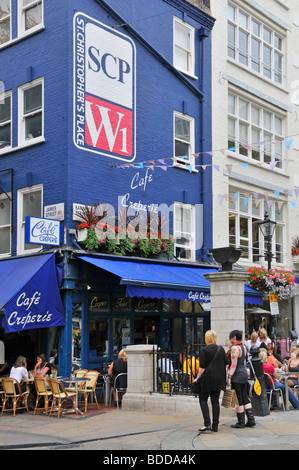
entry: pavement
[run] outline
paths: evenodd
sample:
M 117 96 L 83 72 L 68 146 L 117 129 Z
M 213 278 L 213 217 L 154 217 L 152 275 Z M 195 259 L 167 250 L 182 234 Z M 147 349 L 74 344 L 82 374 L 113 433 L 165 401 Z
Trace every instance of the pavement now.
M 144 451 L 149 450 L 163 453 L 168 452 L 172 455 L 182 451 L 189 455 L 197 455 L 197 451 L 210 450 L 299 450 L 299 412 L 293 409 L 284 412 L 279 409 L 272 410 L 269 416 L 256 417 L 256 426 L 252 428 L 238 429 L 230 428 L 236 421 L 235 416 L 225 417 L 220 416 L 220 423 L 218 433 L 208 432 L 199 434 L 198 428 L 203 426 L 203 421 L 198 402 L 196 402 L 193 415 L 181 413 L 172 414 L 164 413 L 119 410 L 102 406 L 97 410 L 95 404 L 89 404 L 89 410 L 83 417 L 67 414 L 58 419 L 56 414 L 47 417 L 40 409 L 36 415 L 31 412 L 17 412 L 15 418 L 9 410 L 0 417 L 0 450 L 48 449 L 63 450 L 100 450 L 103 456 L 109 454 L 111 459 L 119 451 Z M 148 453 L 143 452 L 144 459 Z

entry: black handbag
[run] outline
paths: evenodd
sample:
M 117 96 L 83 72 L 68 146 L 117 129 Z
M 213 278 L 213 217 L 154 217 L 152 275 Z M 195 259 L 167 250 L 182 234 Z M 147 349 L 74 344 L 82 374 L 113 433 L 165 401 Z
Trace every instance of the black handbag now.
M 195 381 L 191 384 L 191 393 L 196 396 L 200 394 L 201 388 L 202 378 L 204 373 L 199 377 L 199 379 Z M 215 355 L 213 359 L 204 372 L 205 372 L 210 368 L 215 361 L 216 357 L 217 357 L 219 352 L 220 352 L 220 347 L 219 345 Z

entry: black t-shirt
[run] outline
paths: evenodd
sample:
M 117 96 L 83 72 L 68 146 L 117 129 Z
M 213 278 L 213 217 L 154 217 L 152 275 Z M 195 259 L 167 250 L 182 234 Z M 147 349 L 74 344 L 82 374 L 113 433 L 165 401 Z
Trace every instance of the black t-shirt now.
M 228 358 L 222 346 L 220 346 L 220 350 L 216 359 L 211 367 L 209 367 L 217 351 L 218 346 L 214 344 L 210 344 L 202 349 L 200 355 L 200 368 L 206 369 L 202 375 L 201 386 L 202 392 L 207 393 L 211 391 L 221 390 L 225 390 L 226 386 L 226 367 L 229 363 Z

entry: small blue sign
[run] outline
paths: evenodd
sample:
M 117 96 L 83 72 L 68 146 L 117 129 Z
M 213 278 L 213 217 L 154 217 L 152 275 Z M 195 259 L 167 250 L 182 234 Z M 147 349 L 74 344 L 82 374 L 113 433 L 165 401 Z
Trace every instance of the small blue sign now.
M 63 230 L 60 221 L 46 218 L 42 218 L 27 216 L 25 219 L 25 243 L 31 243 L 41 245 L 45 245 L 58 246 L 62 243 L 63 237 Z

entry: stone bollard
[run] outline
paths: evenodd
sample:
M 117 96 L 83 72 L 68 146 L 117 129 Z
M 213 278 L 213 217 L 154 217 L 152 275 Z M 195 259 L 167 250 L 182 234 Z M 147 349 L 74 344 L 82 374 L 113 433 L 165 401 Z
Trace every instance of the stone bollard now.
M 255 372 L 256 377 L 259 381 L 261 385 L 261 395 L 256 395 L 253 389 L 252 392 L 251 402 L 253 410 L 255 416 L 266 416 L 270 414 L 268 401 L 266 391 L 266 386 L 264 378 L 263 366 L 261 361 L 259 357 L 260 349 L 256 347 L 252 347 L 250 350 L 250 354 L 252 355 L 251 363 Z M 255 377 L 250 366 L 250 379 L 255 381 Z

